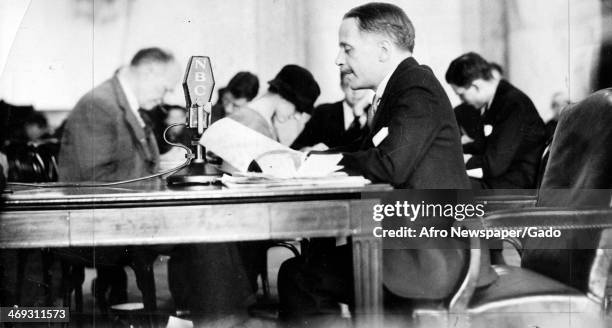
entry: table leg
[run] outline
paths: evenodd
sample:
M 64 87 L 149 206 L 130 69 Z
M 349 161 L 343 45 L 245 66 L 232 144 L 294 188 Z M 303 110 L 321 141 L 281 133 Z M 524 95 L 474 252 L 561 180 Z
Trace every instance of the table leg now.
M 355 296 L 355 322 L 357 326 L 366 327 L 383 327 L 382 286 L 382 240 L 373 236 L 372 229 L 378 224 L 371 219 L 371 206 L 368 205 L 352 215 L 358 214 L 361 217 L 359 227 L 356 232 L 352 237 L 353 265 Z

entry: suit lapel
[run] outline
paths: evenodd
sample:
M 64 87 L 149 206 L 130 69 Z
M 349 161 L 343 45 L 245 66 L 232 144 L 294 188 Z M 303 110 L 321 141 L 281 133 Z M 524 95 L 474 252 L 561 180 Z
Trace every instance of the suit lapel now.
M 385 122 L 383 114 L 388 116 L 387 111 L 390 110 L 386 107 L 389 102 L 390 97 L 396 92 L 397 87 L 397 81 L 400 75 L 400 72 L 410 68 L 410 67 L 418 65 L 418 63 L 413 57 L 409 57 L 402 61 L 395 70 L 392 74 L 382 95 L 375 114 L 373 118 L 372 129 L 370 132 L 369 140 L 383 127 L 389 123 Z
M 131 133 L 133 138 L 137 141 L 138 147 L 137 147 L 145 159 L 146 160 L 152 162 L 156 162 L 159 156 L 159 153 L 155 139 L 152 135 L 152 133 L 147 134 L 145 130 L 141 125 L 135 114 L 130 108 L 126 97 L 117 77 L 116 76 L 112 79 L 114 90 L 117 96 L 119 106 L 123 112 L 124 119 Z
M 499 83 L 490 106 L 483 116 L 483 122 L 488 123 L 495 123 L 499 110 L 503 105 L 505 101 L 506 94 L 510 88 L 509 84 L 506 80 L 502 79 Z

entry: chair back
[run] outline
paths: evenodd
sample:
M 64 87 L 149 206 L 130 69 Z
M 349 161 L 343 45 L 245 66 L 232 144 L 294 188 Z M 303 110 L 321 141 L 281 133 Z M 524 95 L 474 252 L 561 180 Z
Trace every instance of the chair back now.
M 7 148 L 7 154 L 9 165 L 9 169 L 8 180 L 18 182 L 53 182 L 57 181 L 57 155 L 59 151 L 59 142 L 53 138 L 40 143 L 12 143 Z
M 612 194 L 612 128 L 612 89 L 605 89 L 594 93 L 582 101 L 565 109 L 561 115 L 550 150 L 550 154 L 538 196 L 537 207 L 603 208 L 609 207 Z M 602 229 L 583 229 L 565 232 L 563 238 L 528 238 L 524 243 L 521 266 L 548 276 L 583 291 L 597 294 L 602 281 L 590 283 L 597 277 L 601 276 L 598 270 L 607 270 L 610 261 L 604 257 L 609 252 L 606 247 L 608 232 L 602 233 Z

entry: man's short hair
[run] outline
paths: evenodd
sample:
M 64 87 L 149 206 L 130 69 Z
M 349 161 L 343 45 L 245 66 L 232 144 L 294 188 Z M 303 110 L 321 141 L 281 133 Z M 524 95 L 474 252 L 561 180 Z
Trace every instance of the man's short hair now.
M 139 66 L 143 64 L 154 63 L 167 63 L 174 60 L 174 56 L 169 52 L 157 47 L 153 47 L 149 48 L 145 48 L 138 51 L 131 60 L 130 65 L 134 67 Z
M 491 64 L 478 54 L 473 52 L 469 52 L 460 56 L 451 62 L 445 76 L 446 81 L 451 84 L 461 87 L 465 87 L 471 84 L 475 80 L 480 79 L 489 80 L 493 78 L 491 71 Z
M 228 91 L 236 98 L 246 98 L 249 102 L 258 94 L 259 88 L 259 81 L 257 76 L 249 72 L 244 71 L 236 74 L 229 82 L 225 90 Z
M 24 125 L 36 125 L 40 127 L 41 128 L 47 128 L 48 126 L 48 122 L 46 117 L 43 113 L 35 111 L 34 111 L 25 118 Z
M 413 52 L 415 39 L 415 32 L 413 24 L 402 9 L 394 5 L 386 3 L 368 3 L 352 9 L 344 15 L 343 19 L 353 18 L 357 19 L 361 31 L 373 33 L 380 33 L 385 34 L 391 37 L 396 45 L 402 49 Z

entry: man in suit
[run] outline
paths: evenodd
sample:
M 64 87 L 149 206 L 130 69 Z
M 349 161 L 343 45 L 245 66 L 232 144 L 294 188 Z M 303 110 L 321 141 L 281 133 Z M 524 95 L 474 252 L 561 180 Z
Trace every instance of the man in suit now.
M 246 105 L 257 96 L 259 89 L 259 80 L 257 76 L 252 73 L 246 71 L 242 71 L 234 75 L 226 87 L 219 89 L 218 94 L 219 95 L 218 102 L 212 107 L 211 123 L 228 116 L 236 110 Z
M 563 109 L 567 107 L 570 103 L 569 97 L 566 93 L 562 91 L 558 91 L 553 94 L 551 101 L 551 106 L 550 108 L 553 116 L 545 125 L 546 132 L 547 136 L 547 144 L 550 144 L 558 123 L 559 117 Z
M 367 109 L 372 98 L 368 99 L 368 90 L 354 90 L 349 87 L 348 82 L 348 75 L 341 73 L 341 89 L 345 95 L 345 99 L 336 103 L 326 104 L 322 104 L 315 109 L 312 116 L 303 130 L 290 147 L 300 150 L 326 150 L 330 148 L 343 147 L 343 150 L 357 150 L 368 131 L 367 120 Z
M 116 181 L 136 178 L 156 173 L 159 165 L 159 153 L 155 138 L 150 127 L 139 113 L 140 109 L 149 110 L 161 103 L 166 93 L 175 88 L 179 81 L 181 72 L 172 54 L 158 48 L 147 48 L 137 52 L 128 66 L 121 69 L 113 76 L 83 96 L 78 102 L 67 118 L 62 138 L 58 161 L 59 181 L 71 182 L 86 181 Z M 97 248 L 95 253 L 98 271 L 95 288 L 96 298 L 101 308 L 105 309 L 107 305 L 121 303 L 127 300 L 127 278 L 122 266 L 114 265 L 123 261 L 123 248 Z M 91 249 L 82 250 L 85 257 L 92 258 Z M 105 295 L 110 286 L 110 294 L 107 302 Z
M 361 174 L 372 181 L 390 183 L 396 188 L 415 189 L 467 189 L 469 184 L 462 159 L 459 131 L 447 96 L 430 68 L 419 64 L 412 56 L 414 44 L 414 28 L 404 11 L 395 5 L 380 3 L 370 3 L 355 8 L 345 14 L 339 30 L 340 49 L 336 63 L 347 76 L 351 89 L 375 89 L 376 96 L 372 106 L 373 118 L 371 131 L 358 151 L 343 154 L 341 164 L 348 170 Z M 351 261 L 350 248 L 341 245 L 331 253 L 305 261 L 299 258 L 288 260 L 282 265 L 279 275 L 279 295 L 281 303 L 281 314 L 288 319 L 296 319 L 302 324 L 309 322 L 320 324 L 321 315 L 339 313 L 338 302 L 352 303 Z M 466 264 L 467 253 L 452 240 L 441 240 L 427 249 L 419 249 L 401 244 L 387 245 L 389 238 L 385 238 L 383 254 L 383 279 L 387 301 L 397 298 L 441 300 L 449 296 L 455 289 Z M 409 221 L 393 217 L 391 225 L 410 225 Z M 452 220 L 439 221 L 437 228 L 448 228 Z
M 530 98 L 504 79 L 492 74 L 490 64 L 477 53 L 467 53 L 452 61 L 446 73 L 446 79 L 458 96 L 466 103 L 480 110 L 481 124 L 478 129 L 482 130 L 485 138 L 483 147 L 472 156 L 465 156 L 466 166 L 474 188 L 492 189 L 535 188 L 539 163 L 546 140 L 544 124 Z
M 147 48 L 139 51 L 132 60 L 129 66 L 119 70 L 116 75 L 95 88 L 80 99 L 68 117 L 66 123 L 59 156 L 59 176 L 61 181 L 115 181 L 140 177 L 157 172 L 159 154 L 155 138 L 139 112 L 140 109 L 149 110 L 161 103 L 165 94 L 175 88 L 180 78 L 180 69 L 173 56 L 167 52 L 158 48 Z
M 485 139 L 480 111 L 467 103 L 462 103 L 454 108 L 455 117 L 461 132 L 461 140 L 464 154 L 472 154 L 481 153 L 484 146 Z

